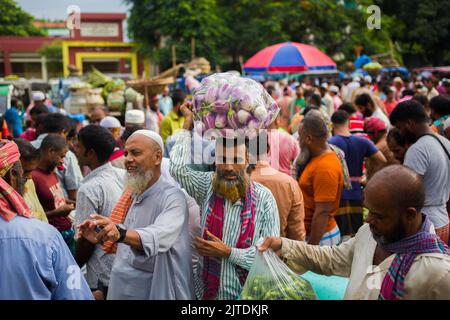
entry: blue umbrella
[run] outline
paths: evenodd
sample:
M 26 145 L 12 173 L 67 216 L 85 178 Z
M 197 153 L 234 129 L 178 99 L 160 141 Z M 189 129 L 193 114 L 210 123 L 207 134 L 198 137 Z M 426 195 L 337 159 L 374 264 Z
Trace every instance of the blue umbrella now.
M 372 60 L 369 56 L 365 55 L 362 55 L 354 61 L 354 64 L 357 69 L 359 69 L 363 67 L 364 65 L 369 63 L 373 61 Z

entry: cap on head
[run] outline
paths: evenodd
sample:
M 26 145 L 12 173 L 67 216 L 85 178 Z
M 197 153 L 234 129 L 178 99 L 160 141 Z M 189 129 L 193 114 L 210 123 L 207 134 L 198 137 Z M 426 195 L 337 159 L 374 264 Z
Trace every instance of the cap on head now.
M 330 91 L 337 94 L 339 93 L 339 89 L 336 85 L 332 85 L 330 88 Z
M 386 125 L 383 121 L 378 118 L 372 117 L 368 117 L 370 118 L 366 118 L 364 126 L 366 132 L 376 132 L 383 131 L 387 129 Z
M 121 128 L 121 126 L 120 121 L 116 118 L 112 116 L 107 116 L 101 120 L 99 124 L 101 127 L 108 128 Z
M 161 149 L 162 153 L 164 150 L 164 144 L 162 139 L 160 135 L 157 133 L 153 131 L 145 129 L 141 129 L 134 132 L 129 138 L 130 138 L 137 135 L 142 135 L 152 140 L 158 144 Z
M 403 80 L 399 77 L 395 77 L 393 81 L 395 83 L 403 83 Z
M 134 109 L 126 112 L 125 117 L 125 124 L 144 124 L 145 122 L 145 115 L 143 111 L 141 110 Z
M 45 94 L 41 91 L 36 91 L 34 92 L 33 93 L 33 101 L 44 101 L 45 99 Z

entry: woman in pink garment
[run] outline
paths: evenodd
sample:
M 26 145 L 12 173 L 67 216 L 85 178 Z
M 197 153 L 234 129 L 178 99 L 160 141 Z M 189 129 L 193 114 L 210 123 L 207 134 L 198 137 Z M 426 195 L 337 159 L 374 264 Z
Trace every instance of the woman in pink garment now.
M 270 147 L 269 150 L 268 159 L 270 164 L 273 168 L 282 172 L 286 174 L 291 175 L 291 165 L 295 160 L 300 153 L 300 149 L 298 141 L 291 135 L 283 129 L 278 129 L 279 124 L 281 116 L 279 115 L 275 121 L 271 125 L 268 129 L 268 142 Z

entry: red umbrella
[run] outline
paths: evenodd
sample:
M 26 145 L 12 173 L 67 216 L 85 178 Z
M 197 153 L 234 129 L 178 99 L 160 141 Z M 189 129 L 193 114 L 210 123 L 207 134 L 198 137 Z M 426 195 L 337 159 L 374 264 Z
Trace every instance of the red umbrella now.
M 336 71 L 336 63 L 328 56 L 316 48 L 312 46 L 300 43 L 292 42 L 285 42 L 270 46 L 260 51 L 250 58 L 244 65 L 244 71 L 248 73 L 296 73 L 308 71 L 309 72 L 322 72 L 326 73 L 330 71 Z

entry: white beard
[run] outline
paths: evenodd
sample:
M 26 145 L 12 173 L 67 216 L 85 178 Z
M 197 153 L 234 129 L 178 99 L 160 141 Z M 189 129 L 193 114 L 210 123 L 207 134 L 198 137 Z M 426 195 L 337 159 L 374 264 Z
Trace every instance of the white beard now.
M 301 150 L 298 160 L 298 164 L 302 167 L 305 167 L 308 162 L 309 162 L 310 158 L 310 152 L 309 150 L 305 145 Z
M 153 171 L 149 170 L 147 171 L 139 171 L 134 174 L 131 174 L 127 172 L 125 179 L 125 190 L 126 190 L 130 191 L 139 195 L 145 192 L 150 181 L 153 177 Z

